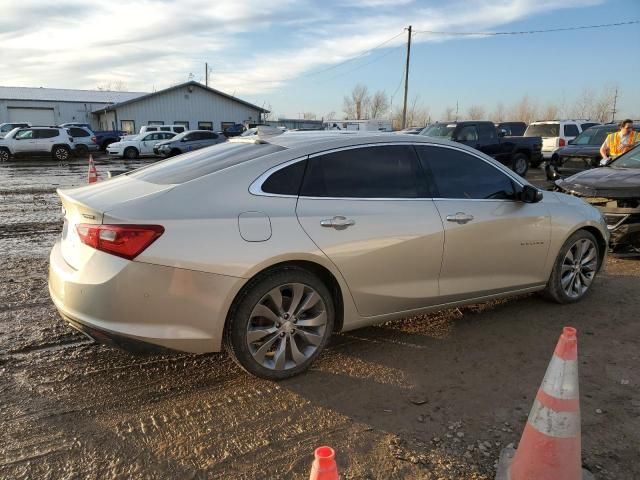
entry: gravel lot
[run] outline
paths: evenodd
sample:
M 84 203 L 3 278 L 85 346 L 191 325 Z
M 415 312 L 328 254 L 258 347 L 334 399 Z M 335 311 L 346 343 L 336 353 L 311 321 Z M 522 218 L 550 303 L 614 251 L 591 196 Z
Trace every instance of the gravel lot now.
M 307 478 L 314 448 L 324 443 L 335 447 L 342 479 L 493 479 L 500 448 L 517 441 L 563 325 L 578 327 L 584 464 L 600 479 L 640 479 L 640 325 L 640 260 L 610 258 L 589 296 L 577 305 L 557 306 L 532 295 L 395 322 L 335 336 L 310 373 L 276 384 L 244 375 L 224 354 L 195 355 L 137 356 L 93 343 L 70 328 L 59 318 L 49 298 L 47 288 L 47 253 L 62 228 L 55 187 L 86 183 L 86 161 L 75 160 L 64 165 L 38 160 L 0 164 L 0 419 L 3 431 L 0 441 L 0 479 L 203 478 Z M 530 178 L 543 185 L 541 170 L 532 170 Z M 117 169 L 145 163 L 110 162 Z M 105 159 L 96 163 L 102 175 L 109 162 Z

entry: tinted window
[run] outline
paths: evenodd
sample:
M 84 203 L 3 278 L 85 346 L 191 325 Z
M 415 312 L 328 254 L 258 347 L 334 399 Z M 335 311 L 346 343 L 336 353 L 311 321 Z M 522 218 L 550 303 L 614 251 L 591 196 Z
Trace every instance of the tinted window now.
M 477 125 L 478 135 L 481 140 L 488 140 L 497 138 L 495 126 L 491 124 L 482 123 Z
M 564 127 L 564 136 L 570 137 L 574 137 L 578 135 L 579 134 L 577 125 L 573 124 L 566 124 Z
M 270 144 L 224 143 L 198 150 L 159 162 L 137 170 L 128 175 L 143 181 L 159 184 L 180 184 L 215 172 L 243 162 L 280 151 L 285 149 L 279 146 Z
M 423 177 L 414 151 L 412 146 L 379 146 L 350 149 L 310 158 L 300 195 L 315 197 L 361 198 L 414 198 L 426 196 Z
M 161 136 L 158 138 L 163 139 L 170 139 L 174 137 L 175 135 L 174 133 L 170 132 L 164 132 L 159 134 Z
M 472 125 L 463 126 L 456 135 L 456 140 L 462 142 L 466 141 L 469 142 L 478 140 L 478 136 L 477 132 L 476 127 Z
M 80 128 L 75 128 L 73 127 L 69 129 L 69 130 L 72 137 L 86 137 L 90 136 L 89 132 Z
M 600 125 L 597 123 L 585 123 L 581 125 L 582 132 L 583 131 L 593 126 L 598 125 Z
M 511 199 L 515 197 L 514 184 L 508 176 L 486 162 L 474 156 L 458 150 L 443 147 L 425 146 L 416 146 L 417 150 L 425 170 L 429 173 L 437 191 L 437 197 L 442 198 L 477 199 Z
M 160 130 L 163 131 L 171 131 L 171 127 L 160 127 Z
M 173 128 L 173 131 L 177 133 L 181 133 L 185 131 L 185 128 L 181 126 L 177 126 Z
M 298 195 L 305 169 L 306 161 L 299 161 L 295 163 L 279 170 L 270 175 L 266 181 L 262 185 L 262 191 L 268 193 L 286 195 Z
M 41 138 L 39 139 L 47 138 L 51 138 L 55 137 L 59 135 L 59 131 L 55 129 L 39 129 L 35 131 L 36 135 L 36 138 Z
M 608 134 L 617 130 L 618 129 L 612 128 L 591 128 L 578 135 L 573 141 L 574 145 L 594 145 L 600 146 L 605 140 Z
M 544 138 L 553 137 L 559 137 L 559 123 L 551 123 L 549 124 L 543 124 L 529 125 L 526 130 L 524 136 L 528 137 L 535 136 L 539 136 Z

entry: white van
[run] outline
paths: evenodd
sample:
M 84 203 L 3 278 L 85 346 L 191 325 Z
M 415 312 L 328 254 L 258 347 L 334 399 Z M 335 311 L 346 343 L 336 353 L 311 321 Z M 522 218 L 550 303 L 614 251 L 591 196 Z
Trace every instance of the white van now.
M 167 132 L 172 132 L 176 134 L 182 133 L 188 129 L 183 125 L 147 125 L 140 128 L 139 134 L 143 134 L 149 132 L 160 132 L 158 131 Z
M 573 119 L 569 120 L 536 121 L 529 124 L 524 134 L 525 137 L 537 136 L 542 137 L 542 153 L 544 160 L 552 159 L 553 155 L 558 149 L 567 145 L 569 140 L 573 139 L 583 131 L 592 126 L 599 125 L 602 123 L 583 119 Z M 537 166 L 532 161 L 532 166 Z

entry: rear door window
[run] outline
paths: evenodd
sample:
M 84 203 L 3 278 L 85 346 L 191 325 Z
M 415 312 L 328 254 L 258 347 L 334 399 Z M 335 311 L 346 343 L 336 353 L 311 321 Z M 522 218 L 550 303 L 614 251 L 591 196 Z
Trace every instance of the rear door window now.
M 576 124 L 567 124 L 565 125 L 564 126 L 564 136 L 569 137 L 574 137 L 578 135 L 579 133 L 578 128 Z
M 299 193 L 300 187 L 303 177 L 305 171 L 306 161 L 302 160 L 280 169 L 270 175 L 262 185 L 261 190 L 266 193 L 281 195 L 290 195 L 297 196 Z
M 416 146 L 420 161 L 429 178 L 430 182 L 438 192 L 433 194 L 439 198 L 466 199 L 515 199 L 515 189 L 513 181 L 506 174 L 482 159 L 456 149 L 433 146 Z
M 388 145 L 354 148 L 330 153 L 310 158 L 308 164 L 300 195 L 310 197 L 357 198 L 416 198 L 428 196 L 424 180 L 415 151 L 410 145 Z
M 37 129 L 39 130 L 35 130 L 35 138 L 43 139 L 48 138 L 53 138 L 59 135 L 59 131 L 56 129 Z
M 269 144 L 237 143 L 228 142 L 220 144 L 212 149 L 201 149 L 159 162 L 137 170 L 127 175 L 139 180 L 157 184 L 180 184 L 253 159 L 275 153 L 285 149 L 281 146 Z

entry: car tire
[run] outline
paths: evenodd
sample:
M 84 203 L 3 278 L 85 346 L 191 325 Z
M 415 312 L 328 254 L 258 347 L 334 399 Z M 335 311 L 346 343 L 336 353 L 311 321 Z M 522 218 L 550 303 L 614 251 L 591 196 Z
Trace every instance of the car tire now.
M 139 154 L 138 150 L 134 147 L 128 147 L 124 150 L 123 154 L 123 158 L 131 160 L 138 158 Z
M 76 156 L 81 157 L 87 157 L 89 154 L 89 150 L 87 146 L 85 145 L 78 145 L 75 150 Z
M 0 163 L 4 162 L 8 162 L 10 160 L 11 154 L 9 150 L 5 148 L 1 148 L 0 151 Z
M 328 288 L 318 277 L 306 270 L 296 267 L 285 267 L 271 272 L 252 281 L 242 290 L 230 311 L 224 340 L 226 348 L 236 363 L 250 374 L 269 380 L 279 380 L 291 377 L 307 370 L 326 345 L 333 329 L 335 314 L 334 302 Z
M 171 157 L 179 155 L 182 153 L 179 149 L 172 149 L 169 153 L 169 155 L 167 156 Z
M 529 166 L 529 162 L 528 158 L 525 154 L 521 153 L 516 153 L 512 158 L 512 170 L 516 173 L 522 177 L 526 176 Z
M 64 161 L 68 160 L 71 154 L 70 148 L 64 145 L 58 145 L 53 147 L 52 152 L 52 156 L 54 160 L 60 161 Z
M 543 294 L 547 298 L 561 304 L 574 303 L 583 298 L 590 289 L 599 268 L 600 258 L 600 248 L 594 235 L 585 230 L 579 230 L 568 238 L 561 248 L 554 264 L 552 272 Z

